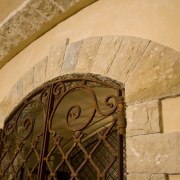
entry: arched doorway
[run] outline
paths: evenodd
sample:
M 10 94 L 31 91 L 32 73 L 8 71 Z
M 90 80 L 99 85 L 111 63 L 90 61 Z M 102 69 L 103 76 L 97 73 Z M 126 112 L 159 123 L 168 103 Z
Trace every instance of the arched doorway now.
M 84 78 L 76 78 L 56 80 L 41 87 L 27 97 L 15 110 L 6 121 L 4 128 L 1 135 L 1 146 L 0 171 L 1 179 L 53 179 L 121 179 L 125 179 L 124 155 L 123 152 L 125 148 L 123 139 L 125 132 L 125 122 L 123 106 L 122 89 L 118 84 L 110 81 L 104 81 L 94 78 Z

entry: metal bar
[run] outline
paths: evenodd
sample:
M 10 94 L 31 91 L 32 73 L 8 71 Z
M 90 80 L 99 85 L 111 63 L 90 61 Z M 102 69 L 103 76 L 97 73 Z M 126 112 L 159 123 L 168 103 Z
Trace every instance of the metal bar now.
M 124 163 L 123 156 L 124 150 L 123 137 L 125 134 L 125 130 L 126 124 L 124 110 L 124 103 L 123 98 L 121 95 L 118 100 L 117 114 L 116 118 L 118 119 L 117 123 L 117 127 L 118 143 L 118 170 L 119 168 L 118 175 L 118 179 L 120 180 L 124 180 Z
M 45 179 L 46 173 L 46 163 L 44 159 L 48 153 L 49 142 L 50 140 L 49 141 L 50 135 L 48 129 L 49 118 L 53 108 L 54 100 L 52 93 L 53 89 L 53 86 L 51 86 L 48 98 L 48 103 L 46 115 L 44 128 L 43 135 L 43 139 L 41 151 L 39 167 L 38 172 L 38 178 L 36 179 L 41 180 Z
M 124 169 L 123 164 L 123 135 L 119 134 L 118 135 L 118 166 L 119 172 L 118 170 L 119 175 L 118 173 L 118 179 L 120 180 L 124 180 L 124 176 L 123 167 Z
M 124 180 L 124 151 L 124 143 L 125 128 L 126 124 L 124 110 L 124 104 L 122 96 L 122 89 L 113 83 L 114 85 L 96 79 L 82 78 L 76 78 L 72 79 L 67 79 L 52 81 L 48 86 L 44 86 L 40 89 L 29 96 L 10 116 L 6 123 L 10 123 L 5 130 L 7 137 L 13 133 L 13 131 L 6 131 L 9 127 L 13 127 L 10 122 L 15 114 L 19 114 L 17 120 L 21 114 L 23 107 L 26 107 L 37 94 L 38 102 L 40 94 L 40 102 L 45 108 L 42 128 L 40 153 L 38 153 L 38 160 L 30 173 L 37 173 L 37 179 L 40 180 L 46 179 L 49 173 L 51 173 L 50 179 L 56 178 L 58 172 L 71 174 L 71 179 L 79 179 L 83 173 L 90 175 L 87 177 L 99 177 L 99 179 L 104 179 L 107 177 Z M 74 145 L 66 153 L 61 150 L 63 145 L 56 138 L 54 141 L 54 149 L 49 150 L 49 146 L 51 135 L 51 122 L 63 98 L 76 90 L 80 90 L 82 89 L 87 91 L 91 96 L 93 102 L 92 107 L 92 113 L 87 119 L 86 125 L 80 126 L 74 126 L 68 122 L 81 120 L 81 111 L 84 109 L 78 104 L 72 105 L 67 112 L 65 121 L 66 125 L 65 127 L 68 131 L 72 131 L 74 136 L 78 136 L 73 141 Z M 102 116 L 100 120 L 113 116 L 115 121 L 113 121 L 111 126 L 103 125 L 102 131 L 96 132 L 98 136 L 94 143 L 94 147 L 92 146 L 89 151 L 84 146 L 83 142 L 86 142 L 79 136 L 83 135 L 83 131 L 87 130 L 92 125 L 95 115 Z M 105 99 L 104 105 L 107 107 L 107 110 L 99 106 L 97 95 L 93 87 L 105 87 L 103 86 L 117 90 L 117 95 L 109 94 Z M 59 161 L 55 170 L 46 164 L 51 162 L 49 158 L 53 153 L 55 148 L 60 156 L 62 156 Z M 108 139 L 108 135 L 110 135 L 112 129 L 117 131 L 116 142 L 116 148 Z M 77 149 L 79 149 L 79 158 L 83 159 L 79 161 L 75 158 L 73 162 L 71 154 Z M 3 173 L 13 165 L 16 154 L 14 157 Z M 30 156 L 32 151 L 38 151 L 34 145 L 31 147 Z M 26 162 L 18 166 L 21 170 Z M 24 124 L 24 128 L 28 127 L 28 121 Z M 29 155 L 25 157 L 28 162 L 30 160 Z M 85 159 L 82 158 L 82 153 L 86 155 Z M 6 139 L 2 139 L 2 143 L 6 143 Z M 21 155 L 22 148 L 17 153 Z M 113 171 L 114 165 L 116 169 L 114 175 Z M 62 169 L 65 164 L 67 170 Z M 11 121 L 18 126 L 17 122 Z M 14 174 L 19 175 L 14 170 Z M 75 166 L 70 162 L 76 163 Z M 56 97 L 56 103 L 54 102 Z M 60 135 L 57 131 L 58 136 Z M 61 135 L 63 138 L 64 134 Z M 52 131 L 56 133 L 55 130 Z M 3 156 L 0 160 L 4 158 Z M 93 173 L 96 174 L 92 176 Z

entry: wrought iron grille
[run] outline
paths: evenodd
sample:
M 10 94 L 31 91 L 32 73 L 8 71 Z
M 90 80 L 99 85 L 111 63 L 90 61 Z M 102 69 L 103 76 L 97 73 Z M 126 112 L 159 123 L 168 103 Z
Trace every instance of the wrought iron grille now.
M 76 79 L 57 80 L 46 85 L 29 96 L 11 115 L 6 122 L 1 135 L 0 148 L 1 146 L 0 167 L 0 176 L 2 180 L 12 180 L 16 179 L 20 180 L 29 179 L 47 180 L 56 179 L 66 180 L 70 179 L 74 180 L 81 179 L 86 180 L 105 179 L 110 180 L 117 179 L 124 180 L 126 176 L 125 169 L 125 141 L 123 140 L 125 132 L 125 125 L 122 92 L 119 86 L 91 78 L 91 79 L 78 78 Z

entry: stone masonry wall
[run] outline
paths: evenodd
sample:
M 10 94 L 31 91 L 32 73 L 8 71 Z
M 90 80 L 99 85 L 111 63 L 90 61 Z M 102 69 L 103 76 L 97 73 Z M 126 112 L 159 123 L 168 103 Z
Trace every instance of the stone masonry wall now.
M 127 171 L 129 180 L 165 180 L 169 174 L 180 174 L 180 132 L 163 133 L 163 110 L 162 106 L 164 101 L 172 97 L 180 96 L 180 53 L 156 43 L 136 37 L 112 36 L 106 36 L 104 37 L 93 37 L 69 44 L 67 39 L 51 47 L 48 57 L 44 57 L 41 61 L 28 71 L 11 89 L 0 103 L 0 107 L 1 127 L 11 111 L 19 104 L 22 99 L 35 89 L 44 83 L 57 77 L 69 74 L 87 73 L 96 74 L 109 77 L 124 84 L 125 90 L 126 115 L 127 123 Z

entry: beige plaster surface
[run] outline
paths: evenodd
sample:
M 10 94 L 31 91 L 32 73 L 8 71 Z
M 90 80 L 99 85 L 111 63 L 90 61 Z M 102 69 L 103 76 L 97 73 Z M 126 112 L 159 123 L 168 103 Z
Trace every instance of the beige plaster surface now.
M 173 132 L 180 131 L 180 95 L 179 97 L 166 99 L 164 100 L 162 100 L 162 115 L 163 127 L 163 131 L 164 133 L 168 133 Z
M 13 11 L 21 5 L 25 0 L 0 0 L 0 23 Z
M 2 99 L 13 84 L 37 62 L 48 54 L 50 45 L 69 37 L 71 42 L 73 42 L 87 37 L 103 35 L 127 35 L 136 36 L 149 39 L 161 43 L 174 49 L 180 51 L 180 35 L 179 31 L 180 27 L 180 1 L 176 0 L 158 0 L 160 1 L 153 0 L 149 1 L 139 0 L 130 1 L 132 0 L 99 0 L 99 1 L 87 7 L 58 25 L 49 31 L 31 44 L 25 49 L 17 55 L 0 70 L 0 80 L 1 84 L 0 93 L 0 99 Z

